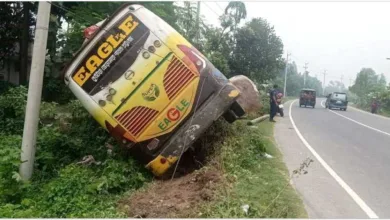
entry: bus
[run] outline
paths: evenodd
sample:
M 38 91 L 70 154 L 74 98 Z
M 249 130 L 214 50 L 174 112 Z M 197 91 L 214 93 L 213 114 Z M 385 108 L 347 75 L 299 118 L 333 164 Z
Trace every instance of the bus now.
M 245 110 L 237 102 L 240 92 L 213 64 L 174 29 L 151 11 L 140 5 L 124 4 L 110 17 L 87 29 L 84 44 L 76 54 L 64 72 L 64 79 L 65 83 L 95 120 L 104 128 L 125 148 L 145 162 L 146 166 L 155 176 L 161 176 L 169 169 L 199 136 L 216 120 L 222 116 L 231 123 L 245 114 Z

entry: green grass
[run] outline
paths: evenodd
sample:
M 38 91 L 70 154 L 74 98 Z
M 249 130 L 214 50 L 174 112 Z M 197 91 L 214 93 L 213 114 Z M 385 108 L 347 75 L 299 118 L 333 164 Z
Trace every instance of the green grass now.
M 307 214 L 301 200 L 294 189 L 289 183 L 290 178 L 286 167 L 282 159 L 282 155 L 276 146 L 273 136 L 273 124 L 264 121 L 255 127 L 247 127 L 245 121 L 239 121 L 234 124 L 232 134 L 225 141 L 220 151 L 220 161 L 226 177 L 228 181 L 220 190 L 220 194 L 217 200 L 204 206 L 202 212 L 202 217 L 222 218 L 237 218 L 244 217 L 267 218 L 306 218 Z M 247 215 L 245 214 L 241 207 L 247 203 L 250 207 Z M 273 156 L 273 158 L 266 158 L 262 155 L 264 151 Z
M 363 107 L 353 103 L 350 103 L 349 105 L 356 108 L 364 111 L 371 112 L 371 111 L 370 107 Z M 386 109 L 382 109 L 384 108 L 378 110 L 380 111 L 376 114 L 378 114 L 386 117 L 390 117 L 390 111 Z

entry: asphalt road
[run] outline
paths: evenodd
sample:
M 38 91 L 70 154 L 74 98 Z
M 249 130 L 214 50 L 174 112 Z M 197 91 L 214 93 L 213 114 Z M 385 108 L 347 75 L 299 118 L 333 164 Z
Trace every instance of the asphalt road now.
M 315 161 L 308 169 L 308 173 L 292 180 L 293 184 L 303 199 L 310 218 L 390 218 L 390 119 L 370 114 L 350 107 L 345 111 L 325 109 L 320 103 L 325 99 L 317 99 L 316 108 L 300 108 L 295 100 L 285 104 L 285 118 L 276 117 L 277 122 L 275 126 L 275 138 L 282 152 L 287 166 L 291 172 L 298 167 L 308 156 Z

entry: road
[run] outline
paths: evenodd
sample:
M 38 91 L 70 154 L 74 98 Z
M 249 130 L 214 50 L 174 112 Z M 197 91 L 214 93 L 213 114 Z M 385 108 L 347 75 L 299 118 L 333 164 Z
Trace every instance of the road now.
M 310 218 L 390 218 L 390 119 L 374 115 L 349 107 L 347 111 L 329 110 L 320 105 L 325 99 L 317 99 L 316 108 L 300 108 L 295 100 L 285 104 L 285 118 L 276 117 L 275 138 L 283 154 L 284 159 L 290 172 L 298 167 L 308 156 L 315 161 L 308 169 L 308 173 L 293 179 L 293 185 L 302 197 Z

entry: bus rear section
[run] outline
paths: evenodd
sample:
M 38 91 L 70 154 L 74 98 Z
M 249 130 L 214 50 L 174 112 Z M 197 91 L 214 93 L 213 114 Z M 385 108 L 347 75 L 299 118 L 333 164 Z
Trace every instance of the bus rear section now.
M 174 29 L 161 19 L 142 6 L 125 4 L 100 25 L 75 56 L 72 62 L 65 72 L 65 82 L 87 110 L 103 127 L 125 147 L 129 149 L 138 159 L 143 159 L 147 167 L 156 175 L 161 175 L 166 172 L 201 134 L 217 119 L 223 115 L 232 122 L 245 113 L 236 101 L 241 92 L 198 51 Z

